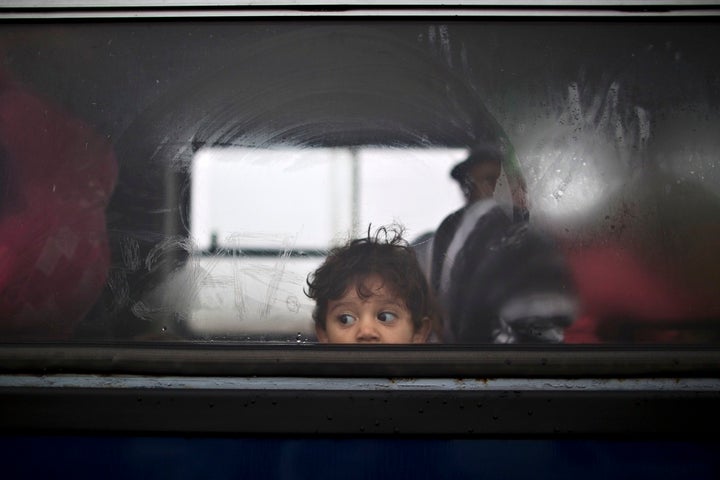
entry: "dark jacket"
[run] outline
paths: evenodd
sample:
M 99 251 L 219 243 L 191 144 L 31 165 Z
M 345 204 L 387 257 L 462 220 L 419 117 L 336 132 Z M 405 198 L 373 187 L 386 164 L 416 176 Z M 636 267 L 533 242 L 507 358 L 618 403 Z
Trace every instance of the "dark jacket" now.
M 560 253 L 549 238 L 530 228 L 527 222 L 513 223 L 501 208 L 496 206 L 479 218 L 456 257 L 442 307 L 446 324 L 447 341 L 466 343 L 494 343 L 553 342 L 562 340 L 562 328 L 572 321 L 574 314 L 574 290 L 571 276 Z M 437 230 L 434 242 L 431 282 L 435 292 L 439 291 L 442 266 L 451 242 L 461 223 L 466 207 L 446 217 Z

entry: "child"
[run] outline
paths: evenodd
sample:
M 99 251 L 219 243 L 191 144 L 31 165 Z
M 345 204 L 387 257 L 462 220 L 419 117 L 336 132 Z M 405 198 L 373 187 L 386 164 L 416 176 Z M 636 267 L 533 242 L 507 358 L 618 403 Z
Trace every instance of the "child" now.
M 313 314 L 318 341 L 324 343 L 425 343 L 432 330 L 438 331 L 439 317 L 426 280 L 421 270 L 414 252 L 402 238 L 402 231 L 399 227 L 377 229 L 373 238 L 368 230 L 367 238 L 356 239 L 343 246 L 330 251 L 326 260 L 308 279 L 308 296 L 317 302 Z

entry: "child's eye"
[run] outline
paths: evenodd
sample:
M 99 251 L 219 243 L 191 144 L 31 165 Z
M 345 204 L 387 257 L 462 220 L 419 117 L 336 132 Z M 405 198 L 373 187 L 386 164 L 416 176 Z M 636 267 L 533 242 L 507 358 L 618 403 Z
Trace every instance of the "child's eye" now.
M 338 316 L 338 321 L 343 325 L 352 325 L 357 320 L 352 315 L 348 314 L 342 314 Z
M 389 312 L 382 312 L 377 315 L 377 319 L 382 322 L 385 323 L 391 322 L 399 317 L 393 313 Z

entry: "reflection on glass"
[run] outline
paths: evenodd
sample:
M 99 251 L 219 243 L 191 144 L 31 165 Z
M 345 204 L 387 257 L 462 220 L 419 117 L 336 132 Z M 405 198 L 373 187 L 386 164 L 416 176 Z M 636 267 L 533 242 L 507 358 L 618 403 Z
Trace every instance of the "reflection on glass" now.
M 103 287 L 110 265 L 105 210 L 117 177 L 116 159 L 108 142 L 90 127 L 55 104 L 31 92 L 10 75 L 0 70 L 0 338 L 23 341 L 64 339 L 70 337 L 94 304 Z

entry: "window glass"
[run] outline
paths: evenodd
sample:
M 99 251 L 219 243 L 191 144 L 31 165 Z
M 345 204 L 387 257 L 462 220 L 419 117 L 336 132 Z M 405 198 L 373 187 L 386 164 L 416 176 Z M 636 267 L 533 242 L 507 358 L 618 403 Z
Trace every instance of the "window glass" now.
M 336 321 L 346 327 L 363 324 L 360 314 L 324 315 L 317 331 L 308 281 L 333 249 L 353 239 L 373 237 L 378 228 L 399 226 L 427 286 L 427 309 L 415 308 L 408 270 L 383 293 L 401 301 L 400 313 L 381 308 L 370 315 L 382 327 L 405 325 L 409 335 L 371 338 L 442 343 L 500 344 L 714 344 L 718 343 L 720 202 L 719 140 L 720 62 L 712 50 L 720 34 L 715 19 L 506 19 L 419 19 L 236 19 L 4 21 L 0 32 L 0 341 L 248 340 L 310 342 L 326 339 Z

